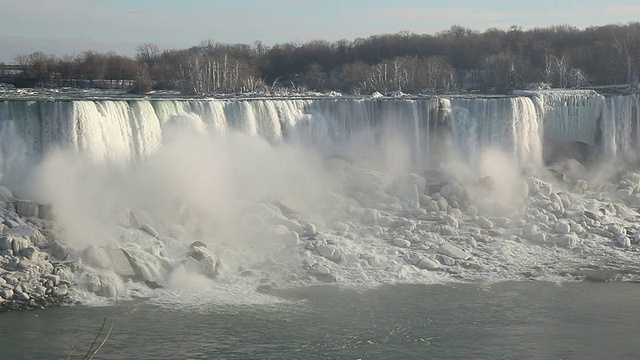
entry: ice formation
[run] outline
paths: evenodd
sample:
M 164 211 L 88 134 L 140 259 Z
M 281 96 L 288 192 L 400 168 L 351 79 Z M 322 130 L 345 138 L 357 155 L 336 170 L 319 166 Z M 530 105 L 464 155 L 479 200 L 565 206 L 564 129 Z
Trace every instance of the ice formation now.
M 639 243 L 635 210 L 640 204 L 640 176 L 632 170 L 638 141 L 639 103 L 636 95 L 606 97 L 586 91 L 541 91 L 490 98 L 365 98 L 137 100 L 0 100 L 0 182 L 38 203 L 2 197 L 1 276 L 15 276 L 8 264 L 30 246 L 50 255 L 61 281 L 69 285 L 72 296 L 83 301 L 188 289 L 223 289 L 227 294 L 263 286 L 298 286 L 326 282 L 348 285 L 411 282 L 429 283 L 464 280 L 569 279 L 594 275 L 594 271 L 624 270 L 625 277 L 633 275 L 638 264 L 632 253 Z M 545 147 L 582 143 L 590 152 L 588 163 L 555 149 L 554 164 L 545 163 Z M 22 245 L 14 237 L 28 238 L 37 229 L 43 236 Z M 616 163 L 596 176 L 601 164 Z M 42 218 L 53 217 L 59 228 Z

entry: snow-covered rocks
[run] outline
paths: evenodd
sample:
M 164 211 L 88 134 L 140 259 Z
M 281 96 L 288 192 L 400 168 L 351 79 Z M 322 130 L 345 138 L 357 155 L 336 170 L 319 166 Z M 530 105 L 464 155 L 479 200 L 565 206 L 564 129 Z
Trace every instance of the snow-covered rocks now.
M 14 204 L 17 214 L 22 217 L 39 217 L 39 207 L 37 203 L 33 201 L 27 200 L 15 200 Z
M 418 261 L 415 266 L 419 268 L 419 269 L 435 271 L 436 270 L 440 270 L 441 268 L 440 264 L 426 257 L 421 257 Z
M 394 238 L 396 239 L 393 239 L 393 244 L 398 247 L 404 248 L 408 248 L 411 247 L 411 242 L 405 239 L 398 238 Z
M 571 226 L 568 222 L 562 221 L 557 223 L 556 223 L 554 227 L 555 232 L 559 234 L 569 234 L 571 231 Z
M 538 178 L 532 176 L 528 178 L 528 183 L 527 183 L 529 190 L 529 196 L 537 196 L 541 195 L 547 197 L 552 194 L 553 190 L 552 185 Z
M 558 236 L 556 239 L 556 244 L 561 247 L 572 248 L 578 245 L 580 241 L 579 237 L 575 234 L 571 234 L 567 233 L 566 234 Z
M 208 247 L 203 242 L 194 242 L 191 246 L 187 257 L 183 263 L 185 267 L 193 271 L 198 272 L 210 278 L 217 276 L 218 272 L 218 268 L 220 265 L 220 261 L 216 255 L 208 249 Z
M 470 258 L 471 254 L 468 253 L 453 245 L 449 244 L 442 244 L 438 249 L 438 253 L 452 258 L 455 259 L 466 260 Z

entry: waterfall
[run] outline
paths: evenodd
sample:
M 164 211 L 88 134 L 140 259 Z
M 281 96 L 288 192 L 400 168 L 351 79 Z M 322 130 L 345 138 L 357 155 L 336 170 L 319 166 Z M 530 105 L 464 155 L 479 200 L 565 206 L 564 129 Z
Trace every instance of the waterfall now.
M 640 142 L 640 135 L 638 131 L 638 126 L 640 122 L 639 99 L 637 95 L 629 95 L 603 96 L 591 90 L 547 90 L 535 92 L 516 92 L 517 95 L 530 96 L 537 104 L 542 114 L 545 134 L 545 141 L 553 141 L 565 143 L 583 143 L 591 147 L 594 154 L 601 156 L 605 161 L 623 163 L 634 158 L 635 148 Z
M 542 134 L 543 130 L 536 106 L 531 99 L 524 97 L 481 99 L 452 99 L 452 129 L 454 141 L 464 158 L 471 163 L 477 163 L 481 148 L 492 147 L 497 147 L 510 154 L 523 166 L 531 165 L 535 168 L 542 166 Z
M 95 162 L 127 164 L 147 157 L 157 150 L 165 136 L 169 136 L 175 127 L 190 126 L 212 133 L 223 134 L 233 130 L 264 139 L 273 144 L 285 141 L 297 141 L 324 151 L 332 151 L 341 146 L 346 146 L 357 136 L 378 143 L 389 137 L 396 137 L 408 146 L 414 163 L 427 159 L 429 123 L 437 117 L 438 100 L 432 99 L 242 99 L 227 100 L 210 99 L 206 100 L 70 100 L 50 101 L 12 100 L 0 101 L 0 138 L 9 138 L 21 146 L 9 146 L 6 140 L 0 148 L 3 174 L 16 168 L 8 164 L 17 162 L 17 156 L 35 162 L 52 149 L 64 148 L 83 153 Z
M 327 154 L 340 154 L 350 147 L 365 143 L 379 146 L 393 142 L 407 148 L 409 160 L 414 167 L 427 167 L 432 157 L 443 151 L 449 135 L 456 151 L 466 162 L 475 163 L 482 149 L 487 147 L 498 148 L 510 155 L 523 167 L 541 167 L 544 142 L 584 143 L 607 160 L 626 161 L 634 158 L 634 149 L 640 141 L 640 99 L 633 95 L 605 97 L 592 91 L 567 90 L 555 91 L 519 92 L 510 97 L 478 98 L 367 99 L 361 98 L 275 99 L 204 99 L 182 100 L 151 99 L 127 100 L 3 100 L 0 105 L 0 180 L 35 164 L 47 153 L 56 149 L 69 149 L 81 153 L 96 162 L 114 164 L 130 164 L 145 158 L 157 151 L 164 138 L 170 136 L 175 129 L 187 126 L 213 134 L 225 134 L 232 131 L 263 139 L 272 144 L 294 142 Z

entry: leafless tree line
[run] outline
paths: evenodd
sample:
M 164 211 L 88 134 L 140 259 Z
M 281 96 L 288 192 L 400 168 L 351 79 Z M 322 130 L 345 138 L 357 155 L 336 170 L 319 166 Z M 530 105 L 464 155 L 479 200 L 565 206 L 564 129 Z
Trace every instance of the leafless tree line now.
M 150 43 L 138 45 L 135 59 L 113 53 L 84 52 L 78 55 L 57 57 L 40 52 L 15 56 L 15 63 L 29 66 L 43 86 L 133 87 L 135 91 L 147 91 L 151 89 L 173 89 L 193 94 L 265 91 L 274 87 L 291 87 L 322 91 L 335 90 L 352 93 L 390 92 L 397 91 L 414 93 L 471 90 L 503 92 L 513 89 L 544 86 L 566 88 L 588 85 L 626 84 L 636 82 L 640 67 L 640 22 L 579 29 L 566 25 L 524 30 L 517 26 L 504 30 L 494 28 L 479 32 L 457 25 L 437 34 L 414 34 L 406 32 L 372 36 L 368 38 L 333 42 L 318 40 L 301 43 L 286 43 L 267 46 L 258 40 L 252 44 L 228 44 L 207 40 L 189 49 L 167 50 Z

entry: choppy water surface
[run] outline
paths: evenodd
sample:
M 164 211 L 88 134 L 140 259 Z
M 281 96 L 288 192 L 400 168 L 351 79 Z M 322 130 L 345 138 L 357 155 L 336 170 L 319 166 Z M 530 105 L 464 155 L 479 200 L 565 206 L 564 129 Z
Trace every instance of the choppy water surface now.
M 640 285 L 629 283 L 598 284 L 578 283 L 508 282 L 489 286 L 462 284 L 441 286 L 395 285 L 360 291 L 321 287 L 282 291 L 270 294 L 285 300 L 271 305 L 216 305 L 215 299 L 187 307 L 178 301 L 168 306 L 145 300 L 121 302 L 114 307 L 65 307 L 47 310 L 4 314 L 0 321 L 0 347 L 4 359 L 65 359 L 73 347 L 71 358 L 83 358 L 105 317 L 114 320 L 112 334 L 96 358 L 111 359 L 418 359 L 637 359 L 640 353 L 637 335 L 640 330 L 640 314 L 637 301 L 640 296 Z

